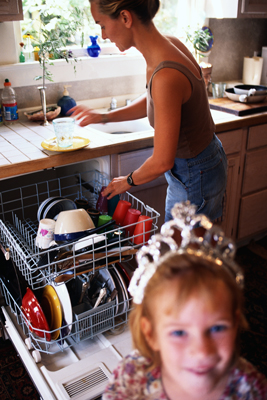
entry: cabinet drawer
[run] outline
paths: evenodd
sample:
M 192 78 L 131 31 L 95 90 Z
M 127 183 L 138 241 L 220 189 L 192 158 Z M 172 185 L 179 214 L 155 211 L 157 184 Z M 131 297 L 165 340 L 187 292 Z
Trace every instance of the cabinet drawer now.
M 264 124 L 255 126 L 249 128 L 249 132 L 248 139 L 247 148 L 248 150 L 264 146 L 267 146 L 267 124 Z
M 261 150 L 250 152 L 252 153 L 247 153 L 245 163 L 244 176 L 243 183 L 242 194 L 250 193 L 259 190 L 267 188 L 267 148 Z
M 261 232 L 267 229 L 267 206 L 266 208 L 267 200 L 267 190 L 247 196 L 242 198 L 241 202 L 239 223 L 238 236 L 239 239 L 245 238 L 250 236 Z
M 237 129 L 239 130 L 234 130 L 221 133 L 218 134 L 218 137 L 221 141 L 223 145 L 226 154 L 228 154 L 237 153 L 241 151 L 242 145 L 243 130 L 241 129 Z

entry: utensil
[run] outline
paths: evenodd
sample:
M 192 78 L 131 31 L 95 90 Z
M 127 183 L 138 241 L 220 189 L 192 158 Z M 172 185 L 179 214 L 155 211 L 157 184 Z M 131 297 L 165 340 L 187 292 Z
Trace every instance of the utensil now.
M 102 299 L 106 296 L 107 292 L 107 289 L 105 288 L 101 288 L 100 291 L 99 295 L 93 308 L 95 308 L 101 303 Z
M 87 289 L 89 288 L 90 284 L 90 280 L 88 281 L 83 283 L 82 285 L 82 289 L 80 297 L 78 304 L 82 303 L 82 301 Z
M 87 269 L 84 267 L 78 267 L 75 274 L 61 274 L 56 277 L 55 277 L 54 281 L 57 283 L 66 282 L 71 279 L 77 276 L 91 272 L 95 270 L 99 270 L 107 266 L 120 261 L 125 261 L 126 259 L 126 257 L 121 257 L 123 258 L 117 258 L 119 259 L 106 263 L 102 263 L 93 267 Z
M 122 250 L 125 248 L 123 247 L 109 250 L 107 253 L 103 252 L 99 253 L 94 253 L 84 254 L 78 255 L 73 258 L 73 253 L 71 252 L 72 251 L 63 253 L 58 257 L 58 261 L 57 265 L 60 270 L 64 270 L 79 266 L 79 264 L 83 264 L 87 261 L 94 260 L 96 260 L 107 257 L 109 261 L 113 258 L 117 258 L 118 257 L 118 253 L 120 253 L 123 257 L 135 254 L 138 250 L 134 248 L 129 248 L 129 246 L 125 246 L 126 250 Z

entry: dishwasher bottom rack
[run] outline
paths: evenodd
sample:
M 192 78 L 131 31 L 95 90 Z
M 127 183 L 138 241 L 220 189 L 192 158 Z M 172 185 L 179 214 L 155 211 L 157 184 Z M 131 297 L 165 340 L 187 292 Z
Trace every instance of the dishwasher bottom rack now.
M 116 315 L 117 304 L 114 300 L 109 303 L 100 306 L 94 309 L 78 314 L 73 313 L 73 322 L 70 324 L 63 325 L 56 330 L 50 331 L 41 329 L 29 321 L 24 314 L 22 310 L 15 301 L 2 279 L 0 278 L 1 289 L 7 305 L 16 318 L 16 320 L 24 335 L 30 338 L 30 349 L 34 349 L 47 354 L 55 354 L 64 350 L 86 339 L 90 339 L 99 334 L 110 330 L 112 332 L 128 322 L 128 314 L 131 308 L 127 307 L 127 311 Z M 50 340 L 54 333 L 57 333 L 57 339 Z M 118 303 L 121 305 L 124 303 Z

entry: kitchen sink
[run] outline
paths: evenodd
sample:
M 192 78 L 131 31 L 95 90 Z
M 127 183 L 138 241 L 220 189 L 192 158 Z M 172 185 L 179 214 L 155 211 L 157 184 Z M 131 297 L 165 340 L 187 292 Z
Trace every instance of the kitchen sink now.
M 112 122 L 104 124 L 93 124 L 89 125 L 91 129 L 92 128 L 96 130 L 111 134 L 126 134 L 144 131 L 150 131 L 153 129 L 150 125 L 146 116 L 145 118 L 134 120 L 125 121 L 119 122 Z

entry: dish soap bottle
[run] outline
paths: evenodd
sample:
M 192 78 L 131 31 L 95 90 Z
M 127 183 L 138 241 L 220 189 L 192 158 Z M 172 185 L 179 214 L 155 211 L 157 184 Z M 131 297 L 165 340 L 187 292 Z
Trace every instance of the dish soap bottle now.
M 101 49 L 99 45 L 97 44 L 97 40 L 98 36 L 89 36 L 92 44 L 91 45 L 87 47 L 87 51 L 90 57 L 98 57 L 100 53 Z
M 12 124 L 13 122 L 18 120 L 18 116 L 17 105 L 16 97 L 14 89 L 11 86 L 11 81 L 10 83 L 8 79 L 5 79 L 4 86 L 4 88 L 2 92 L 2 103 L 3 115 L 5 122 L 6 126 L 8 124 Z
M 68 111 L 73 107 L 76 106 L 76 101 L 72 98 L 69 95 L 69 93 L 67 89 L 69 87 L 71 87 L 71 85 L 64 85 L 63 97 L 61 98 L 60 99 L 57 104 L 60 108 L 61 106 L 61 116 L 66 116 Z

